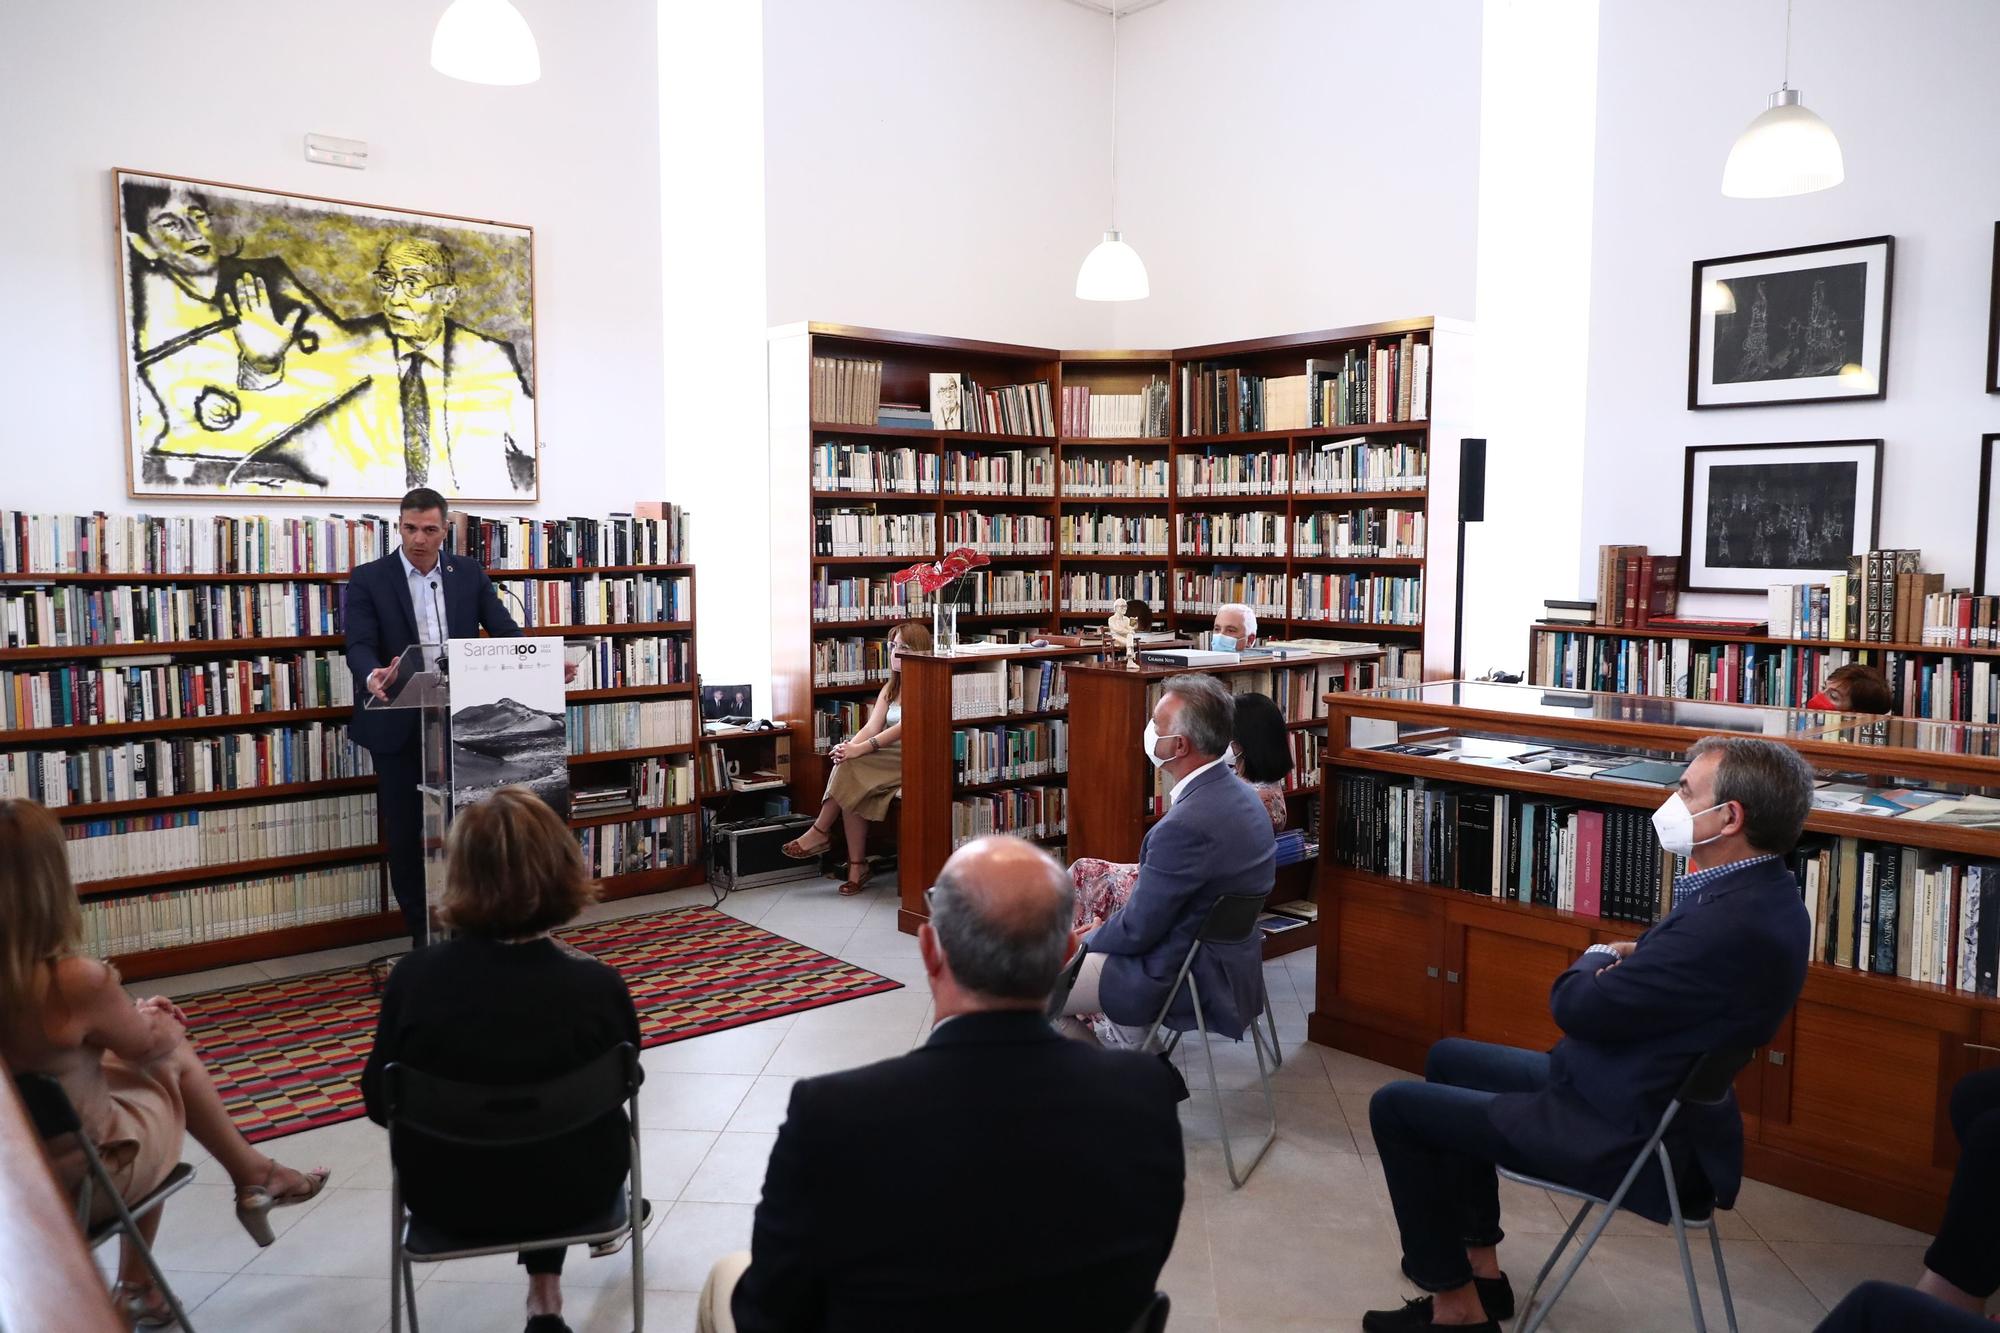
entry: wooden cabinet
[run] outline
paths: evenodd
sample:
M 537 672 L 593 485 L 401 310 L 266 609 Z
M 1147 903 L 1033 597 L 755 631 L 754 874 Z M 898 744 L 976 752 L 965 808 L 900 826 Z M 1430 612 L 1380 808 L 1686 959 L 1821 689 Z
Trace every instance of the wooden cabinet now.
M 1576 925 L 1517 913 L 1494 913 L 1475 901 L 1445 903 L 1445 995 L 1442 1018 L 1444 1035 L 1531 1049 L 1548 1049 L 1562 1036 L 1550 1015 L 1549 995 L 1555 978 L 1570 965 L 1589 943 L 1589 931 Z
M 1343 1039 L 1331 1043 L 1375 1058 L 1408 1065 L 1398 1054 L 1412 1043 L 1424 1046 L 1439 1033 L 1442 998 L 1442 911 L 1431 897 L 1356 880 L 1332 898 L 1321 896 L 1322 937 L 1318 1000 L 1320 1011 L 1337 1027 Z

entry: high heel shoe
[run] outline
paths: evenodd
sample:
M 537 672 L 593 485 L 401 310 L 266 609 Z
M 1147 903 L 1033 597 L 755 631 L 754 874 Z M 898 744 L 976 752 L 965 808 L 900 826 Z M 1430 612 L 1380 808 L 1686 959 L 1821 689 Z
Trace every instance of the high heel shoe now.
M 235 1210 L 238 1221 L 260 1248 L 270 1246 L 275 1238 L 269 1215 L 273 1208 L 306 1202 L 316 1197 L 324 1187 L 330 1174 L 326 1167 L 303 1173 L 307 1185 L 303 1191 L 279 1195 L 272 1192 L 270 1185 L 279 1164 L 272 1161 L 262 1185 L 239 1187 L 236 1192 Z
M 178 1321 L 163 1291 L 151 1281 L 141 1282 L 118 1281 L 113 1294 L 118 1307 L 135 1328 L 144 1329 L 176 1327 Z

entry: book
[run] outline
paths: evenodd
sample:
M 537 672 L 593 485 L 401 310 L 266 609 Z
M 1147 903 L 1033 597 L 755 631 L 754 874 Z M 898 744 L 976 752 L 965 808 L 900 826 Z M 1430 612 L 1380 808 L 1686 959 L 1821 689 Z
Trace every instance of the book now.
M 1594 776 L 1604 780 L 1668 787 L 1677 785 L 1687 765 L 1676 761 L 1638 760 L 1605 769 Z

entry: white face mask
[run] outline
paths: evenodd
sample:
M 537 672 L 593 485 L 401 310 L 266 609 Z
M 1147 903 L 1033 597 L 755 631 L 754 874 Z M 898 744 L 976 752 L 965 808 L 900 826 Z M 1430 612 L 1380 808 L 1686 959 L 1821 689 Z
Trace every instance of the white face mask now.
M 1142 744 L 1149 762 L 1156 769 L 1161 768 L 1165 763 L 1170 762 L 1172 757 L 1163 757 L 1157 754 L 1158 743 L 1163 739 L 1171 738 L 1160 734 L 1153 721 L 1149 719 L 1144 730 Z
M 1222 757 L 1223 762 L 1231 771 L 1240 771 L 1241 755 L 1233 747 L 1224 753 Z
M 1694 837 L 1694 820 L 1699 815 L 1721 807 L 1713 806 L 1697 812 L 1690 812 L 1679 792 L 1675 792 L 1651 815 L 1652 822 L 1663 849 L 1680 857 L 1690 857 L 1696 847 L 1718 840 L 1721 834 L 1697 842 Z

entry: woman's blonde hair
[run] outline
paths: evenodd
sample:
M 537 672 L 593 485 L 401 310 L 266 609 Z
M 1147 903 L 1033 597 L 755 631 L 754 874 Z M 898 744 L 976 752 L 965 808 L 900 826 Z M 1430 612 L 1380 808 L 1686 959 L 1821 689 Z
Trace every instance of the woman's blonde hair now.
M 934 644 L 930 628 L 923 621 L 909 620 L 892 627 L 889 633 L 889 640 L 899 641 L 902 648 L 915 652 L 928 652 Z M 886 684 L 886 701 L 893 702 L 899 698 L 902 680 L 901 673 L 892 669 Z
M 62 829 L 55 817 L 34 801 L 0 798 L 0 986 L 0 1014 L 21 1014 L 34 1003 L 37 974 L 41 966 L 76 952 L 82 935 L 80 904 L 70 875 Z
M 597 895 L 573 833 L 555 811 L 525 786 L 508 786 L 454 814 L 447 840 L 446 883 L 438 917 L 452 929 L 468 935 L 504 939 L 531 936 L 572 920 Z

